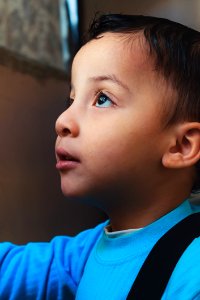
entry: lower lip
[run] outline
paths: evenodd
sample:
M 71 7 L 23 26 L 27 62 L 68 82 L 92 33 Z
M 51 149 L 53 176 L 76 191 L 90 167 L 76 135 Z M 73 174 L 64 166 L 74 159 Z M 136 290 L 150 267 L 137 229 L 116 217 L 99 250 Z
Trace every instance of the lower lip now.
M 72 169 L 76 168 L 79 163 L 78 161 L 73 161 L 67 160 L 69 161 L 58 161 L 56 165 L 56 169 L 60 170 L 58 171 L 63 171 Z

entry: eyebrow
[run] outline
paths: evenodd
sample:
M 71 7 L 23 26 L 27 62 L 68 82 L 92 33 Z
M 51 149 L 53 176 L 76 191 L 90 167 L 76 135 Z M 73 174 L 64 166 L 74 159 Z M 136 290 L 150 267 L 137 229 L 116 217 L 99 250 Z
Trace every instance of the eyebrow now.
M 130 91 L 127 85 L 120 80 L 113 74 L 109 75 L 105 75 L 99 76 L 90 77 L 89 80 L 92 81 L 99 82 L 106 81 L 110 81 L 122 87 L 128 91 L 130 92 Z

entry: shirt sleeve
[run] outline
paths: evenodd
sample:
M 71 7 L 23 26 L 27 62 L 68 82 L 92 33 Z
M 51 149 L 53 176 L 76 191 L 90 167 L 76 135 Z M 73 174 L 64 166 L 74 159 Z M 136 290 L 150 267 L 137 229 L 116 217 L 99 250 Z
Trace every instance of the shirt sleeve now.
M 0 244 L 0 299 L 18 300 L 25 299 L 73 299 L 84 270 L 84 266 L 93 247 L 102 232 L 104 224 L 100 224 L 96 228 L 84 231 L 75 237 L 60 236 L 55 238 L 49 243 L 30 243 L 24 246 L 17 246 L 7 242 Z

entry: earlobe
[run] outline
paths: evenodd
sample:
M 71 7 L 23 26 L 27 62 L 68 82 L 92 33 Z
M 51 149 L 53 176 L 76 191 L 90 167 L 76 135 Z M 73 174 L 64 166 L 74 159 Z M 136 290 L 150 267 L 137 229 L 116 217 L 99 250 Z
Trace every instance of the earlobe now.
M 178 129 L 174 131 L 174 135 L 171 136 L 171 140 L 169 146 L 167 150 L 164 154 L 162 159 L 162 163 L 165 168 L 181 168 L 190 167 L 196 164 L 200 159 L 200 122 L 188 122 L 178 125 Z

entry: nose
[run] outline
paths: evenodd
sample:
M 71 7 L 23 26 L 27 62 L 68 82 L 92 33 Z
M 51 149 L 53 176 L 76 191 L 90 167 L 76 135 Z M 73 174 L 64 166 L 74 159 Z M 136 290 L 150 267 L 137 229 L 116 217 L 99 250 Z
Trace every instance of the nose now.
M 55 128 L 56 132 L 58 136 L 63 137 L 68 135 L 74 137 L 76 137 L 79 133 L 79 127 L 74 115 L 70 112 L 70 108 L 69 108 L 61 114 L 56 121 Z

